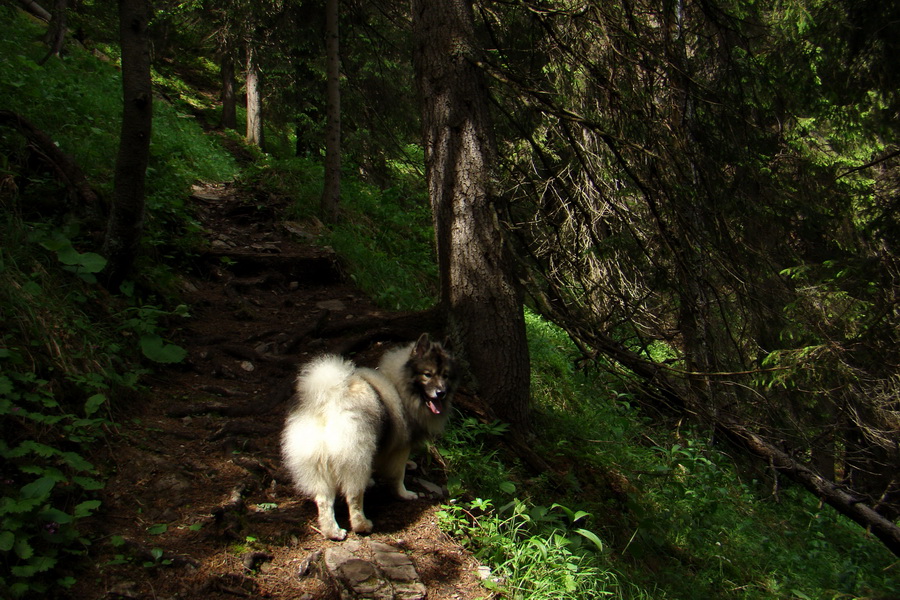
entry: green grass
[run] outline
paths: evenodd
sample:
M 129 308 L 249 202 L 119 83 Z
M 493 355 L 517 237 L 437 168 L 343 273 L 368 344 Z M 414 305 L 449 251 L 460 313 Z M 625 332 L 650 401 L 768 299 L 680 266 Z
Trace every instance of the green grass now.
M 771 483 L 752 479 L 758 468 L 739 464 L 710 444 L 706 432 L 685 425 L 671 430 L 652 423 L 636 409 L 636 401 L 620 390 L 621 383 L 606 376 L 573 369 L 576 350 L 559 329 L 528 312 L 527 319 L 532 366 L 535 421 L 542 423 L 533 444 L 560 472 L 552 477 L 531 475 L 506 454 L 496 438 L 498 428 L 477 423 L 474 419 L 456 419 L 440 447 L 450 469 L 452 502 L 444 508 L 442 525 L 492 568 L 500 583 L 487 583 L 509 598 L 566 598 L 745 599 L 796 598 L 835 599 L 892 597 L 900 593 L 900 562 L 874 538 L 804 492 L 784 483 L 777 502 L 771 495 Z M 584 537 L 578 530 L 590 531 L 601 545 Z
M 420 195 L 410 194 L 399 188 L 381 190 L 350 179 L 342 185 L 343 221 L 333 228 L 327 241 L 347 263 L 353 280 L 381 306 L 395 310 L 420 310 L 432 306 L 436 302 L 438 276 L 433 250 L 433 232 L 428 201 Z
M 490 571 L 482 573 L 485 587 L 506 597 L 525 600 L 555 600 L 559 598 L 582 598 L 586 599 L 616 597 L 642 598 L 647 596 L 633 586 L 622 583 L 622 579 L 603 558 L 605 548 L 602 541 L 592 532 L 581 527 L 579 522 L 590 515 L 571 511 L 556 505 L 550 508 L 531 506 L 519 500 L 513 500 L 496 509 L 490 500 L 476 499 L 470 502 L 446 505 L 438 515 L 441 525 L 456 538 L 466 542 L 482 562 L 491 566 Z
M 395 310 L 421 310 L 434 305 L 437 293 L 437 271 L 434 254 L 433 232 L 428 201 L 421 190 L 409 185 L 402 185 L 384 190 L 358 180 L 348 170 L 343 174 L 341 188 L 340 222 L 330 228 L 318 227 L 322 232 L 321 243 L 332 247 L 341 259 L 348 274 L 357 286 L 384 308 Z M 308 158 L 295 157 L 286 159 L 269 158 L 248 170 L 244 181 L 274 198 L 285 197 L 293 200 L 289 218 L 316 222 L 323 185 L 324 172 L 321 163 Z

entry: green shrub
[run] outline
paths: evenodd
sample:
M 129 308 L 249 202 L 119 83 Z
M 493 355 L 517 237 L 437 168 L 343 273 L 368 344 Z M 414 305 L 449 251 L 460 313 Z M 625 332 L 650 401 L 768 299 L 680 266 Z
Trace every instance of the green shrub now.
M 610 598 L 637 597 L 641 594 L 629 595 L 633 590 L 622 588 L 619 575 L 603 564 L 604 544 L 597 535 L 583 526 L 582 521 L 590 517 L 588 513 L 572 511 L 557 504 L 551 507 L 533 506 L 515 498 L 501 508 L 494 508 L 492 501 L 477 499 L 470 502 L 444 505 L 438 515 L 441 526 L 472 549 L 476 557 L 491 566 L 490 572 L 482 573 L 485 587 L 509 598 L 527 600 L 570 598 Z
M 57 571 L 67 557 L 82 554 L 90 542 L 80 534 L 78 524 L 100 506 L 93 493 L 104 485 L 96 469 L 87 458 L 93 443 L 104 435 L 110 398 L 123 389 L 134 389 L 139 373 L 122 360 L 129 352 L 121 346 L 113 329 L 103 325 L 104 311 L 96 309 L 95 287 L 83 266 L 91 262 L 71 247 L 6 215 L 0 223 L 0 235 L 9 243 L 0 248 L 0 322 L 5 323 L 0 343 L 0 518 L 0 596 L 25 597 L 43 593 L 52 587 L 71 585 L 73 580 Z M 41 244 L 36 238 L 55 242 Z

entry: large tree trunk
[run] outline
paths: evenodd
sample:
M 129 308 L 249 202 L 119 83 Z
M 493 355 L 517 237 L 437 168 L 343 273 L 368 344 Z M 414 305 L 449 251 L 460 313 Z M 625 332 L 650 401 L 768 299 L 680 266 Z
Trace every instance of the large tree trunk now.
M 260 75 L 259 66 L 252 43 L 247 45 L 247 58 L 245 82 L 246 88 L 246 103 L 247 125 L 246 138 L 248 143 L 264 148 L 262 112 L 262 102 L 260 84 Z
M 37 17 L 47 22 L 51 22 L 52 15 L 45 9 L 38 4 L 33 0 L 20 0 L 21 6 L 27 11 Z
M 326 83 L 327 87 L 326 110 L 327 115 L 324 187 L 321 203 L 321 212 L 324 219 L 329 222 L 336 222 L 340 197 L 341 175 L 341 133 L 340 88 L 339 78 L 340 74 L 338 9 L 340 0 L 326 0 Z
M 144 216 L 146 170 L 149 160 L 152 119 L 151 61 L 147 27 L 151 13 L 149 0 L 119 0 L 119 6 L 123 92 L 124 104 L 119 148 L 115 167 L 113 201 L 104 244 L 104 253 L 108 260 L 105 275 L 108 287 L 114 288 L 118 286 L 132 267 L 141 238 Z
M 412 0 L 415 47 L 415 72 L 422 105 L 425 156 L 429 191 L 433 208 L 441 282 L 441 306 L 447 315 L 453 340 L 461 344 L 462 356 L 481 396 L 491 403 L 496 414 L 521 432 L 528 427 L 530 369 L 521 295 L 499 224 L 497 207 L 502 201 L 493 190 L 492 171 L 495 155 L 487 92 L 482 76 L 474 61 L 475 36 L 471 4 L 466 0 L 442 1 Z
M 232 53 L 232 49 L 230 45 L 223 48 L 221 52 L 222 105 L 222 113 L 221 122 L 223 128 L 235 130 L 237 127 L 236 104 L 236 90 L 234 57 Z

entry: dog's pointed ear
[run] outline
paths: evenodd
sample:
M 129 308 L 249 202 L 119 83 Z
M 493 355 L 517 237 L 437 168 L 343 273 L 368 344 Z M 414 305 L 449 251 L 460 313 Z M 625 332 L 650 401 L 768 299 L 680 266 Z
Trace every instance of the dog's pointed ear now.
M 430 349 L 431 343 L 428 333 L 423 333 L 418 339 L 415 346 L 413 350 L 413 355 L 420 357 L 424 356 Z
M 449 335 L 444 338 L 442 343 L 441 344 L 442 347 L 449 352 L 452 352 L 453 346 L 452 341 L 450 336 Z

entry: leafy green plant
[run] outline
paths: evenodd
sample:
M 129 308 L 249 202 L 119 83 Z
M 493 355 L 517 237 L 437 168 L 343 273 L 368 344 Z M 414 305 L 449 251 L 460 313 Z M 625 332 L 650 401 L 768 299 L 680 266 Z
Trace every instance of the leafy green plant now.
M 77 522 L 89 516 L 100 506 L 100 501 L 89 497 L 91 493 L 103 487 L 92 464 L 83 457 L 81 444 L 94 441 L 106 421 L 95 416 L 107 398 L 97 393 L 84 402 L 83 415 L 67 413 L 56 400 L 46 381 L 27 371 L 21 371 L 24 356 L 15 349 L 6 347 L 0 353 L 0 364 L 5 375 L 0 375 L 0 418 L 4 435 L 0 439 L 0 457 L 4 466 L 0 483 L 0 518 L 0 552 L 9 570 L 8 575 L 0 574 L 0 589 L 6 589 L 13 598 L 45 592 L 53 580 L 52 571 L 63 556 L 79 553 L 90 543 L 78 531 Z M 56 577 L 55 585 L 72 585 L 70 578 Z M 58 436 L 41 436 L 40 431 L 56 431 Z M 68 440 L 69 447 L 58 442 L 60 438 Z
M 160 332 L 159 320 L 173 316 L 182 317 L 189 316 L 187 305 L 178 305 L 174 310 L 168 311 L 152 305 L 143 305 L 126 309 L 124 317 L 121 322 L 121 330 L 136 333 L 139 337 L 140 348 L 144 356 L 154 362 L 168 364 L 181 362 L 187 356 L 187 351 L 179 345 L 165 341 Z
M 164 558 L 165 552 L 160 548 L 154 548 L 150 550 L 152 561 L 145 561 L 142 566 L 146 567 L 167 566 L 173 564 L 171 559 Z
M 73 585 L 67 563 L 84 554 L 91 542 L 81 532 L 83 521 L 101 507 L 95 493 L 104 486 L 100 472 L 88 458 L 93 446 L 107 434 L 109 401 L 119 390 L 136 387 L 140 370 L 127 359 L 137 354 L 124 348 L 109 318 L 115 313 L 100 307 L 99 290 L 92 276 L 102 262 L 94 254 L 78 251 L 77 229 L 46 224 L 25 224 L 8 213 L 0 223 L 6 244 L 0 249 L 0 317 L 5 327 L 0 340 L 0 550 L 0 596 L 13 598 L 43 596 L 52 589 Z
M 490 500 L 476 499 L 471 502 L 444 505 L 438 515 L 441 526 L 467 543 L 478 557 L 492 566 L 492 574 L 483 581 L 486 587 L 509 598 L 535 599 L 623 597 L 618 575 L 595 560 L 596 553 L 604 553 L 604 544 L 594 532 L 575 525 L 591 515 L 583 511 L 574 511 L 557 504 L 550 507 L 531 506 L 517 499 L 496 510 Z
M 97 283 L 96 274 L 101 272 L 107 264 L 107 260 L 95 252 L 79 252 L 65 235 L 60 232 L 56 232 L 44 238 L 39 242 L 45 249 L 55 252 L 58 259 L 63 265 L 63 270 L 72 272 L 88 283 Z
M 474 418 L 466 418 L 456 422 L 449 430 L 439 450 L 448 465 L 450 476 L 448 482 L 449 492 L 455 496 L 471 490 L 485 495 L 498 496 L 514 493 L 516 488 L 510 479 L 510 471 L 499 458 L 495 438 L 508 430 L 508 425 L 498 422 L 484 425 Z

